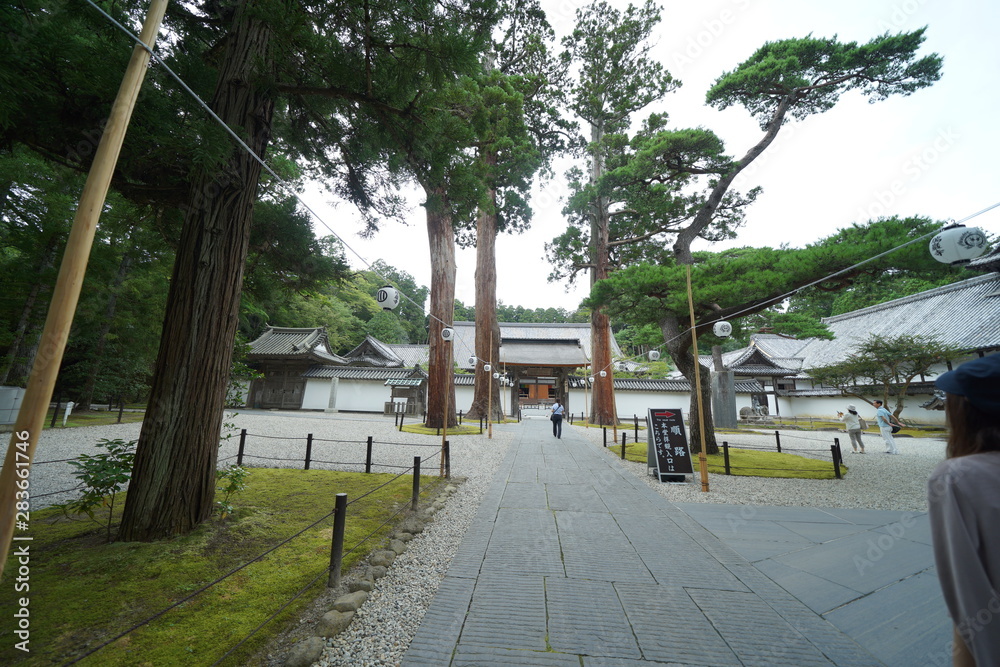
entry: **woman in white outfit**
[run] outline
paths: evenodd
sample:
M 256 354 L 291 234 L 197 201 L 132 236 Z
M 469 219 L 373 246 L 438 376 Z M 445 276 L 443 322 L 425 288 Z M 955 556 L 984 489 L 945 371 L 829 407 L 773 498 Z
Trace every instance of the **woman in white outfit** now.
M 861 419 L 854 405 L 848 405 L 846 414 L 842 413 L 838 413 L 841 420 L 845 423 L 846 429 L 848 435 L 854 452 L 858 452 L 860 447 L 860 453 L 865 453 L 864 445 L 861 437 L 862 432 Z

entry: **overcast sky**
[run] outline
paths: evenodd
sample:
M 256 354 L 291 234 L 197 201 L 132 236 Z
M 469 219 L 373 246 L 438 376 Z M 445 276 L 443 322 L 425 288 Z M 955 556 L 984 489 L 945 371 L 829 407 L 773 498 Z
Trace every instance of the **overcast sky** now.
M 702 126 L 714 131 L 725 141 L 728 154 L 740 156 L 762 136 L 758 125 L 741 106 L 720 112 L 704 104 L 705 93 L 719 75 L 736 67 L 765 42 L 811 35 L 864 43 L 879 35 L 929 27 L 920 56 L 935 52 L 944 57 L 943 78 L 930 88 L 870 105 L 859 94 L 847 94 L 833 110 L 784 127 L 775 143 L 736 181 L 740 191 L 759 185 L 764 191 L 747 213 L 746 224 L 734 245 L 801 247 L 854 223 L 888 215 L 920 215 L 942 220 L 961 219 L 1000 201 L 996 151 L 999 144 L 997 67 L 1000 63 L 1000 39 L 996 34 L 1000 3 L 969 0 L 837 0 L 703 0 L 697 3 L 673 0 L 662 3 L 664 16 L 656 32 L 654 55 L 684 86 L 635 118 L 637 122 L 653 110 L 669 112 L 673 128 Z M 561 211 L 567 190 L 562 179 L 569 162 L 557 167 L 556 178 L 534 189 L 532 229 L 522 235 L 501 237 L 497 242 L 498 298 L 507 305 L 575 309 L 587 292 L 585 280 L 578 286 L 546 282 L 551 269 L 544 257 L 544 243 L 566 229 Z M 389 223 L 373 241 L 358 238 L 359 225 L 349 205 L 335 205 L 317 192 L 306 198 L 310 205 L 368 263 L 380 258 L 414 276 L 423 286 L 430 283 L 429 252 L 420 199 L 415 198 L 409 227 Z M 572 30 L 576 8 L 588 4 L 577 0 L 541 0 L 559 37 Z M 456 298 L 470 306 L 474 301 L 475 250 L 459 251 Z M 968 223 L 1000 236 L 1000 207 Z M 316 226 L 319 236 L 330 233 L 322 224 Z M 612 4 L 624 8 L 628 3 L 612 0 Z M 355 266 L 364 264 L 351 254 Z

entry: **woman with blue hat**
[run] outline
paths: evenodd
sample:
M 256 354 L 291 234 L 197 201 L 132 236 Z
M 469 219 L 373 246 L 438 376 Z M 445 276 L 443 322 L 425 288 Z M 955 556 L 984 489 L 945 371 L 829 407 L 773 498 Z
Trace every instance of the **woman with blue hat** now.
M 938 465 L 929 479 L 928 501 L 935 561 L 944 598 L 955 628 L 953 656 L 955 665 L 1000 665 L 1000 469 L 1000 353 L 967 362 L 935 379 L 935 385 L 946 393 L 946 412 L 949 428 L 945 461 Z

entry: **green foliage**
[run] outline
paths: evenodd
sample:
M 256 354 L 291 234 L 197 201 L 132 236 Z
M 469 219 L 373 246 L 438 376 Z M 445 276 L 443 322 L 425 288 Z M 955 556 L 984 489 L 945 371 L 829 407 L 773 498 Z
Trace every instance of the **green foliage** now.
M 68 463 L 77 470 L 73 475 L 85 486 L 80 497 L 59 506 L 65 514 L 85 514 L 93 521 L 98 521 L 94 511 L 99 508 L 108 507 L 107 525 L 107 540 L 111 542 L 111 530 L 115 497 L 129 481 L 135 454 L 136 441 L 125 441 L 121 439 L 101 439 L 96 446 L 107 451 L 103 453 L 94 455 L 83 454 Z
M 216 479 L 222 483 L 221 487 L 217 488 L 217 493 L 222 493 L 222 498 L 216 501 L 216 508 L 220 514 L 220 519 L 224 519 L 235 511 L 231 501 L 233 496 L 246 490 L 247 486 L 246 480 L 250 473 L 249 469 L 234 464 L 216 472 Z
M 943 344 L 937 338 L 907 334 L 883 337 L 873 334 L 852 348 L 851 352 L 839 363 L 807 370 L 810 376 L 823 384 L 839 387 L 844 394 L 862 397 L 866 394 L 875 393 L 888 405 L 890 396 L 895 395 L 896 399 L 894 414 L 898 417 L 905 405 L 904 400 L 910 384 L 915 378 L 927 374 L 934 368 L 962 355 L 967 350 Z
M 767 43 L 735 69 L 720 76 L 706 95 L 707 103 L 722 110 L 737 103 L 744 106 L 765 128 L 771 123 L 782 104 L 790 104 L 790 116 L 801 119 L 831 109 L 845 91 L 857 90 L 872 102 L 883 100 L 893 94 L 908 95 L 940 79 L 941 57 L 935 53 L 918 59 L 915 54 L 924 40 L 924 28 L 910 33 L 885 34 L 865 44 L 854 42 L 840 43 L 833 39 L 807 37 Z

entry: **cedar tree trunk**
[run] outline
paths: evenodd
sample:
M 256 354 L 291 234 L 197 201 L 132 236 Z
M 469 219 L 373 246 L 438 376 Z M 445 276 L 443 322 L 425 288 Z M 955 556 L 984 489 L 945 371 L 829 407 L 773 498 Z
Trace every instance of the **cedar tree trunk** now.
M 229 376 L 252 213 L 256 196 L 261 166 L 244 151 L 234 146 L 232 156 L 218 173 L 202 175 L 194 180 L 175 262 L 149 404 L 140 436 L 119 537 L 127 541 L 149 541 L 189 532 L 212 515 L 223 404 Z M 260 84 L 270 57 L 271 29 L 261 21 L 245 17 L 246 4 L 239 5 L 229 38 L 211 108 L 232 128 L 242 128 L 244 142 L 262 157 L 270 139 L 274 101 Z
M 448 414 L 447 427 L 457 426 L 453 366 L 454 342 L 443 341 L 441 337 L 442 329 L 453 325 L 456 271 L 455 250 L 455 239 L 451 216 L 445 204 L 446 196 L 442 185 L 427 189 L 426 215 L 431 263 L 428 381 L 427 414 L 426 426 L 431 429 L 444 427 L 446 402 Z
M 495 243 L 497 234 L 495 213 L 488 213 L 481 210 L 477 220 L 476 246 L 477 250 L 475 316 L 476 323 L 475 354 L 479 360 L 475 372 L 473 403 L 468 412 L 469 419 L 489 418 L 494 421 L 503 420 L 501 388 L 492 373 L 499 371 L 500 328 L 496 315 L 496 268 Z M 482 363 L 490 362 L 494 368 L 488 372 L 484 371 Z M 495 200 L 495 189 L 487 195 Z M 492 396 L 492 405 L 486 409 Z

